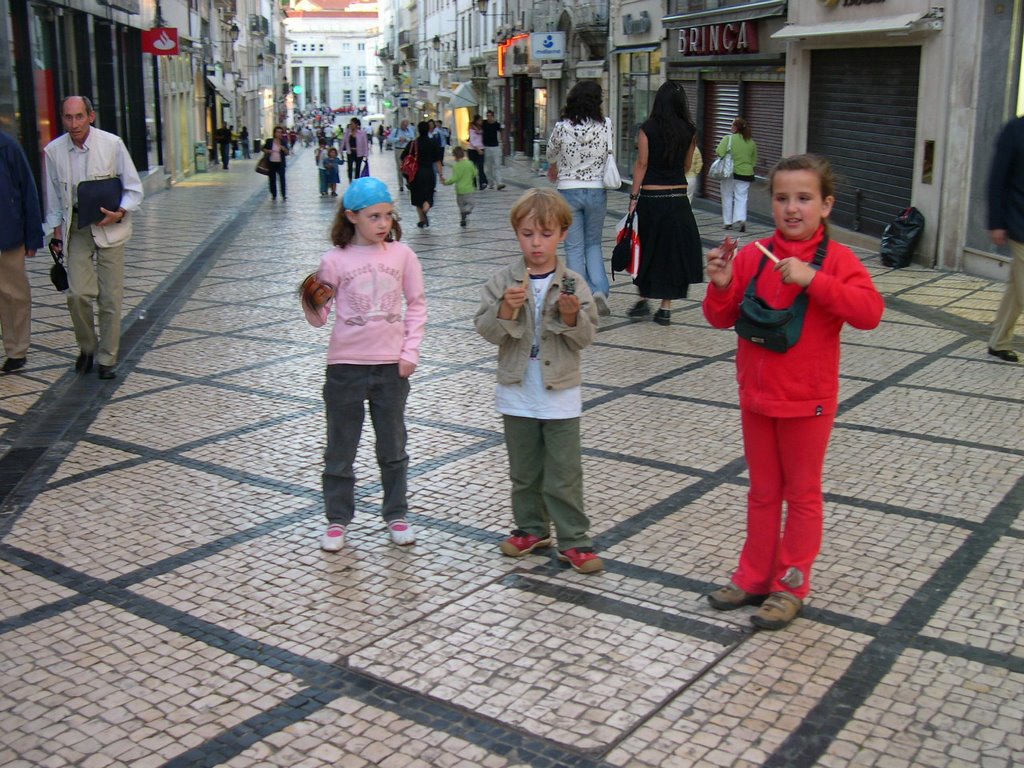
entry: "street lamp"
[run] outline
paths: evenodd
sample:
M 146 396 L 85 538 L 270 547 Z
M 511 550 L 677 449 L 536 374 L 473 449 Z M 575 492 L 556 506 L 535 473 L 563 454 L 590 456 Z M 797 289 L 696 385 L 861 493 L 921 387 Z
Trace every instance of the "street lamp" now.
M 232 22 L 229 32 L 230 37 L 232 44 L 237 43 L 240 34 L 240 30 L 236 22 Z
M 478 9 L 481 14 L 486 14 L 488 4 L 489 0 L 476 0 L 476 4 Z
M 432 40 L 432 46 L 435 51 L 439 50 L 441 46 L 441 41 L 439 35 L 435 35 Z
M 258 67 L 262 67 L 264 65 L 265 59 L 264 55 L 261 52 L 257 57 L 256 62 L 257 60 L 257 65 Z

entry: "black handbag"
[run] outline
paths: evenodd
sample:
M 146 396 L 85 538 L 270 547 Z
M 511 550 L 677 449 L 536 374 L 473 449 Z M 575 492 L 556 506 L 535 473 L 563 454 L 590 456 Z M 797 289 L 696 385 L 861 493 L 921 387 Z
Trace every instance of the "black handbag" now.
M 748 284 L 740 305 L 740 314 L 734 326 L 738 336 L 773 352 L 784 353 L 798 342 L 801 336 L 808 300 L 805 287 L 799 294 L 790 307 L 783 309 L 773 309 L 756 295 L 756 282 L 765 265 L 769 261 L 767 256 L 762 256 L 758 269 Z M 826 255 L 829 238 L 825 235 L 811 263 L 812 268 L 820 269 Z
M 269 176 L 271 172 L 270 160 L 268 156 L 264 155 L 257 163 L 254 170 L 259 174 Z
M 49 247 L 51 256 L 54 262 L 50 269 L 50 279 L 56 290 L 61 291 L 65 291 L 69 289 L 68 275 L 64 262 L 63 251 L 56 251 L 52 241 Z
M 626 216 L 625 222 L 617 237 L 617 242 L 613 249 L 611 259 L 611 269 L 613 277 L 616 272 L 629 271 L 635 246 L 634 213 Z

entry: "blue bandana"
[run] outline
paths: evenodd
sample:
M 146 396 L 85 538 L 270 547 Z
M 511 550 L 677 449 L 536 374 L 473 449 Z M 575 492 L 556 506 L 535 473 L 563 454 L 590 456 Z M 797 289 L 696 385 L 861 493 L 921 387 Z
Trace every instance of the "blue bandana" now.
M 345 209 L 355 211 L 380 203 L 393 203 L 389 188 L 380 180 L 373 177 L 361 177 L 352 181 L 343 196 L 343 204 Z

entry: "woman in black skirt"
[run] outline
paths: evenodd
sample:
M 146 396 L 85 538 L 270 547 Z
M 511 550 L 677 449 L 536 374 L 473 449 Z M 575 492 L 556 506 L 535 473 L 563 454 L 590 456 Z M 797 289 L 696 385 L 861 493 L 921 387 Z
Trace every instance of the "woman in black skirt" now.
M 638 134 L 638 153 L 634 168 L 629 210 L 636 211 L 641 249 L 640 265 L 634 280 L 641 298 L 628 312 L 629 317 L 638 318 L 651 314 L 648 299 L 660 299 L 660 307 L 654 314 L 654 322 L 667 327 L 671 322 L 671 304 L 673 299 L 686 298 L 691 284 L 704 282 L 702 246 L 697 226 L 687 195 L 686 171 L 690 166 L 696 142 L 696 128 L 688 109 L 685 93 L 681 85 L 667 80 L 657 91 L 648 120 L 643 123 Z
M 401 155 L 402 159 L 412 152 L 418 153 L 418 170 L 416 176 L 408 184 L 410 191 L 410 202 L 417 210 L 419 220 L 416 227 L 422 228 L 429 227 L 428 213 L 433 205 L 436 180 L 444 181 L 441 159 L 441 151 L 437 143 L 428 136 L 429 126 L 427 122 L 422 121 L 417 124 L 418 139 L 409 143 Z

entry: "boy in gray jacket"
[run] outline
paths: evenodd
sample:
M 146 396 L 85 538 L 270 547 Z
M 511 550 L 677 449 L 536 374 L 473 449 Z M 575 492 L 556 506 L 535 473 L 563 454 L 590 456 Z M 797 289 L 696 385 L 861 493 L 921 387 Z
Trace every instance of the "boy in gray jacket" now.
M 503 418 L 512 487 L 511 498 L 516 528 L 500 548 L 505 556 L 520 557 L 551 545 L 550 525 L 554 524 L 559 546 L 558 558 L 582 573 L 596 573 L 604 568 L 588 535 L 590 524 L 583 510 L 580 421 L 582 411 L 580 351 L 594 340 L 599 322 L 594 300 L 584 280 L 565 266 L 557 251 L 571 224 L 572 214 L 564 199 L 554 190 L 531 189 L 512 208 L 510 218 L 524 257 L 492 276 L 482 290 L 482 299 L 473 323 L 483 338 L 499 347 L 496 405 Z

